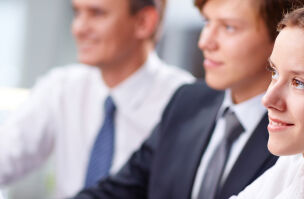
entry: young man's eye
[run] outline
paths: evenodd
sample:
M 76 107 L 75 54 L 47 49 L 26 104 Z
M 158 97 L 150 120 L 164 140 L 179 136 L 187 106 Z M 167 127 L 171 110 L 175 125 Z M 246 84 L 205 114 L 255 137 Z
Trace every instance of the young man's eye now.
M 292 85 L 293 86 L 298 89 L 304 89 L 304 82 L 301 81 L 296 79 L 293 79 L 291 83 Z
M 225 29 L 230 32 L 233 32 L 237 29 L 233 26 L 229 25 L 225 25 Z
M 275 68 L 271 67 L 272 66 L 267 66 L 266 69 L 271 72 L 272 79 L 277 80 L 279 76 L 279 75 Z

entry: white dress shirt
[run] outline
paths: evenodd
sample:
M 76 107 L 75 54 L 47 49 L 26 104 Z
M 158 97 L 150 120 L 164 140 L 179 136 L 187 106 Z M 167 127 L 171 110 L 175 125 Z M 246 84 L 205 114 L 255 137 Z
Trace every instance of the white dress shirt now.
M 304 199 L 304 161 L 303 154 L 299 154 L 297 155 L 280 157 L 276 164 L 257 179 L 251 184 L 244 189 L 238 196 L 234 196 L 229 199 Z
M 225 183 L 224 182 L 233 166 L 243 148 L 255 129 L 265 113 L 266 113 L 266 109 L 262 105 L 261 101 L 263 94 L 257 96 L 239 104 L 233 104 L 230 90 L 226 90 L 224 100 L 219 111 L 217 115 L 217 122 L 210 140 L 197 171 L 192 192 L 192 199 L 197 199 L 205 173 L 209 162 L 213 154 L 217 147 L 220 143 L 224 136 L 225 128 L 225 121 L 223 117 L 220 117 L 223 115 L 223 111 L 228 107 L 235 112 L 236 115 L 245 130 L 233 144 L 231 148 L 230 154 L 227 160 L 227 163 L 224 170 L 223 175 L 221 179 L 221 183 Z
M 111 172 L 116 172 L 128 158 L 131 153 L 140 146 L 141 142 L 147 137 L 159 120 L 163 110 L 172 95 L 178 87 L 185 83 L 193 82 L 194 78 L 190 74 L 175 67 L 169 66 L 160 61 L 155 53 L 151 53 L 146 63 L 129 78 L 113 89 L 109 89 L 102 80 L 100 71 L 96 68 L 79 64 L 55 69 L 39 81 L 32 91 L 30 96 L 26 103 L 10 117 L 0 128 L 0 184 L 5 184 L 19 178 L 29 171 L 39 166 L 54 152 L 55 156 L 56 192 L 56 198 L 64 198 L 72 196 L 83 187 L 91 148 L 104 119 L 103 111 L 104 101 L 108 94 L 112 96 L 117 108 L 115 122 L 115 152 Z

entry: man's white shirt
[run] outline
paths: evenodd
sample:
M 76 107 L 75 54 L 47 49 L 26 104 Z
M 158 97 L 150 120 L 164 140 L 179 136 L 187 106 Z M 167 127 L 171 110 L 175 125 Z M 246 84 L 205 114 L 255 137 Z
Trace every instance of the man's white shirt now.
M 181 70 L 176 67 L 167 65 L 160 60 L 155 53 L 151 53 L 145 64 L 129 78 L 113 89 L 109 89 L 102 80 L 100 71 L 95 67 L 77 64 L 54 69 L 48 75 L 41 79 L 33 89 L 29 98 L 23 106 L 9 117 L 7 121 L 0 127 L 0 184 L 6 184 L 19 178 L 29 171 L 39 166 L 54 152 L 55 157 L 56 191 L 56 198 L 64 198 L 72 196 L 83 187 L 91 148 L 104 119 L 103 105 L 106 97 L 111 94 L 117 108 L 115 122 L 115 151 L 111 173 L 117 172 L 133 151 L 137 149 L 144 139 L 148 136 L 160 119 L 163 110 L 177 88 L 183 84 L 193 82 L 194 78 L 188 73 Z
M 213 154 L 217 147 L 224 138 L 225 126 L 225 121 L 223 117 L 220 117 L 223 115 L 223 111 L 228 107 L 234 111 L 237 117 L 245 130 L 240 136 L 233 144 L 231 148 L 230 154 L 227 160 L 227 163 L 224 169 L 222 178 L 221 183 L 223 184 L 229 174 L 237 159 L 242 150 L 257 126 L 266 112 L 266 108 L 262 104 L 262 98 L 264 93 L 256 96 L 250 99 L 239 104 L 235 104 L 232 102 L 231 91 L 226 89 L 224 100 L 221 106 L 217 115 L 217 119 L 216 124 L 206 151 L 202 157 L 200 164 L 197 171 L 192 192 L 192 199 L 198 198 L 199 191 L 209 162 Z

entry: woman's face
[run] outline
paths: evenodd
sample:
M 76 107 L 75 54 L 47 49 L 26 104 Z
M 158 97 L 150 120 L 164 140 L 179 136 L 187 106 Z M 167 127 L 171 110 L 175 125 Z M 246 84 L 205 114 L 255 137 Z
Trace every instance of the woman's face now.
M 204 55 L 204 59 L 205 79 L 209 86 L 216 89 L 225 89 L 230 88 L 232 92 L 232 96 L 235 102 L 239 103 L 248 99 L 266 90 L 270 81 L 270 77 L 265 70 L 268 62 L 267 60 L 271 53 L 273 46 L 273 42 L 270 38 L 268 31 L 264 22 L 257 14 L 257 12 L 253 7 L 251 0 L 210 0 L 203 6 L 202 13 L 206 21 L 205 25 L 198 44 Z
M 275 42 L 274 48 L 269 60 L 270 64 L 270 70 L 272 74 L 272 81 L 263 99 L 264 106 L 268 108 L 269 123 L 268 127 L 269 135 L 268 147 L 271 152 L 276 155 L 290 155 L 304 152 L 304 29 L 296 27 L 287 27 L 282 30 L 278 36 Z

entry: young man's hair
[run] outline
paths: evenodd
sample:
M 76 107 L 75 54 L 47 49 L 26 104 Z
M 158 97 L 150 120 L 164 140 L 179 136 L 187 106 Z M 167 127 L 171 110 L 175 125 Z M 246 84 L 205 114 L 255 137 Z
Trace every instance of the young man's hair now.
M 287 13 L 293 10 L 298 8 L 303 7 L 304 3 L 303 0 L 251 0 L 254 6 L 252 7 L 256 10 L 257 16 L 258 14 L 265 23 L 269 33 L 270 38 L 274 41 L 278 33 L 277 30 L 277 25 L 282 19 L 285 13 Z M 205 5 L 208 1 L 213 1 L 211 0 L 195 0 L 195 5 L 201 10 Z
M 286 27 L 298 27 L 304 29 L 304 8 L 300 8 L 290 13 L 286 14 L 282 21 L 278 24 L 278 31 L 280 31 Z

